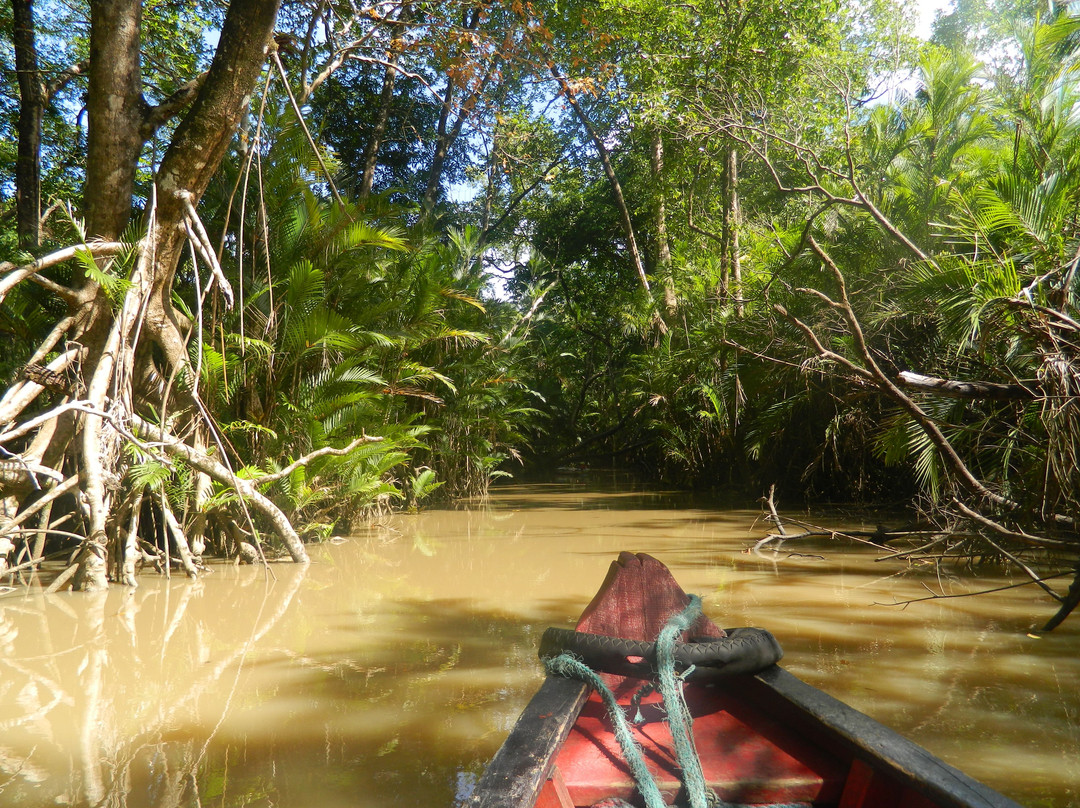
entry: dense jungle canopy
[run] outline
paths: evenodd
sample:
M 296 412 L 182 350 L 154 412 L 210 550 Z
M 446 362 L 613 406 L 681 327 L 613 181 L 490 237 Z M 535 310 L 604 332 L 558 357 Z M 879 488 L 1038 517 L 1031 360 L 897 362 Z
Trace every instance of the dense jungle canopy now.
M 387 509 L 483 493 L 496 477 L 570 465 L 621 465 L 666 483 L 723 488 L 754 499 L 774 486 L 787 501 L 846 500 L 917 508 L 917 525 L 873 538 L 909 563 L 1004 564 L 1051 599 L 1050 630 L 1080 602 L 1080 309 L 1080 15 L 1067 3 L 960 0 L 937 16 L 929 42 L 913 36 L 914 8 L 898 0 L 712 0 L 675 4 L 644 0 L 231 0 L 226 3 L 119 0 L 12 0 L 0 10 L 0 340 L 0 559 L 13 577 L 61 555 L 72 563 L 52 587 L 132 585 L 142 563 L 199 575 L 203 553 L 306 556 L 304 545 Z

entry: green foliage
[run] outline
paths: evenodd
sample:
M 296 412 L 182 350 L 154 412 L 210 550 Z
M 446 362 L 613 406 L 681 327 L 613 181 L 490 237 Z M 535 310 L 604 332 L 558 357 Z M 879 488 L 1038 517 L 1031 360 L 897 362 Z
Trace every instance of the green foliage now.
M 43 208 L 55 202 L 78 202 L 85 178 L 84 155 L 86 144 L 84 112 L 87 74 L 83 61 L 89 57 L 90 6 L 82 0 L 69 3 L 35 3 L 35 37 L 40 79 L 50 95 L 44 114 L 41 148 L 41 176 Z M 142 76 L 146 102 L 158 104 L 207 67 L 212 52 L 204 32 L 220 27 L 223 17 L 223 6 L 205 1 L 178 3 L 150 0 L 142 5 Z M 12 28 L 10 4 L 5 6 L 0 22 L 4 47 L 0 48 L 0 184 L 0 201 L 6 202 L 14 187 L 16 128 L 19 94 L 11 35 Z M 43 231 L 46 243 L 65 247 L 63 227 L 46 220 Z M 158 136 L 164 144 L 175 123 L 163 127 Z M 140 172 L 140 181 L 145 184 L 150 179 L 145 165 Z
M 206 196 L 210 210 L 231 211 L 232 250 L 222 262 L 242 297 L 241 308 L 216 322 L 192 360 L 201 370 L 200 386 L 240 456 L 265 473 L 275 473 L 304 456 L 348 444 L 363 434 L 379 437 L 344 454 L 321 454 L 268 488 L 300 528 L 319 538 L 334 526 L 402 502 L 412 505 L 439 492 L 459 496 L 483 493 L 508 455 L 517 424 L 530 416 L 507 359 L 516 352 L 501 339 L 517 320 L 507 304 L 482 299 L 486 282 L 478 229 L 449 230 L 442 238 L 409 234 L 404 213 L 385 208 L 375 218 L 356 205 L 331 203 L 318 194 L 316 160 L 289 113 L 264 121 L 270 146 L 263 157 L 262 189 L 249 189 L 245 220 L 237 220 L 226 190 L 244 181 L 227 167 L 219 190 Z M 262 233 L 261 219 L 268 222 L 269 241 L 255 240 L 253 249 L 235 250 L 252 233 Z M 195 286 L 180 289 L 192 309 Z M 337 165 L 332 154 L 322 162 Z
M 935 224 L 941 222 L 949 207 L 949 195 L 955 193 L 963 194 L 986 180 L 993 170 L 993 150 L 987 147 L 999 132 L 992 117 L 992 111 L 982 98 L 984 91 L 978 82 L 981 65 L 970 56 L 931 49 L 924 54 L 919 66 L 920 87 L 912 100 L 899 109 L 897 138 L 904 144 L 888 163 L 892 214 L 906 224 L 913 238 L 927 246 Z
M 1075 17 L 965 0 L 939 19 L 936 43 L 917 49 L 905 28 L 903 7 L 888 0 L 854 4 L 777 0 L 660 5 L 653 0 L 480 4 L 468 37 L 455 7 L 416 6 L 392 52 L 393 20 L 354 19 L 371 40 L 304 100 L 322 154 L 316 154 L 276 78 L 251 104 L 267 114 L 239 143 L 199 206 L 239 301 L 227 312 L 184 264 L 173 289 L 176 310 L 203 328 L 187 345 L 201 394 L 228 444 L 229 459 L 256 480 L 325 448 L 341 449 L 362 435 L 382 437 L 343 454 L 322 454 L 266 488 L 314 536 L 369 510 L 482 493 L 517 462 L 632 464 L 661 479 L 763 488 L 773 482 L 817 496 L 844 498 L 922 491 L 941 500 L 951 493 L 949 471 L 926 432 L 865 381 L 807 345 L 807 329 L 832 353 L 859 364 L 857 342 L 832 273 L 808 247 L 811 236 L 838 264 L 871 354 L 890 377 L 902 370 L 1028 386 L 1047 395 L 1022 403 L 926 401 L 926 409 L 983 480 L 1046 502 L 1076 504 L 1075 426 L 1059 402 L 1076 393 L 1072 338 L 1080 289 L 1077 255 L 1080 161 Z M 160 101 L 206 64 L 202 29 L 219 11 L 151 3 L 145 8 L 148 102 Z M 78 192 L 81 131 L 70 115 L 82 90 L 77 81 L 58 95 L 46 120 L 45 186 Z M 10 292 L 0 312 L 0 333 L 29 352 L 68 308 L 45 290 L 26 282 Z M 409 66 L 395 78 L 372 196 L 331 203 L 330 181 L 348 197 L 355 194 L 381 106 L 388 52 Z M 562 92 L 570 92 L 607 149 L 643 254 L 651 293 L 636 275 L 612 184 Z M 86 53 L 84 38 L 60 39 L 86 12 L 76 4 L 43 23 L 42 70 L 51 75 Z M 439 180 L 442 220 L 416 214 L 434 170 L 435 143 L 459 112 L 463 123 Z M 74 263 L 117 303 L 127 290 L 130 255 L 97 264 L 83 253 Z M 190 483 L 142 458 L 133 461 L 132 482 L 181 499 Z M 280 23 L 289 32 L 315 31 L 308 7 L 288 6 Z M 0 101 L 0 134 L 14 131 L 10 65 Z M 55 218 L 50 236 L 83 238 L 74 214 Z M 0 189 L 11 186 L 11 138 L 0 138 Z M 316 67 L 286 53 L 294 86 L 312 80 Z M 981 62 L 960 46 L 990 39 L 1002 45 Z M 881 87 L 907 68 L 916 89 L 888 94 Z M 208 513 L 231 496 L 218 490 L 205 505 Z M 317 37 L 311 44 L 314 61 L 331 46 Z M 47 275 L 63 283 L 75 269 L 64 266 Z M 552 63 L 567 81 L 556 90 L 550 81 Z M 495 271 L 505 280 L 505 293 L 490 289 Z M 14 244 L 5 223 L 0 244 Z
M 422 468 L 417 470 L 411 481 L 409 492 L 409 497 L 412 509 L 417 509 L 422 501 L 428 497 L 445 483 L 437 480 L 435 471 L 429 468 Z
M 1021 8 L 1011 18 L 1028 24 L 1003 49 L 1022 57 L 981 63 L 963 50 L 927 45 L 918 55 L 902 30 L 900 9 L 884 3 L 831 15 L 828 9 L 788 3 L 766 14 L 756 7 L 701 4 L 660 9 L 647 1 L 614 0 L 597 9 L 563 5 L 544 19 L 552 31 L 548 45 L 597 128 L 604 131 L 654 283 L 659 283 L 663 260 L 670 260 L 673 300 L 643 296 L 633 274 L 607 181 L 585 147 L 577 150 L 519 212 L 537 267 L 522 261 L 509 288 L 515 293 L 551 284 L 536 330 L 529 380 L 544 419 L 531 436 L 538 462 L 634 463 L 651 474 L 685 481 L 737 479 L 757 488 L 775 481 L 821 495 L 851 497 L 923 490 L 935 499 L 950 494 L 951 476 L 926 433 L 863 380 L 845 381 L 842 365 L 807 358 L 807 327 L 828 350 L 862 364 L 848 318 L 821 298 L 841 295 L 835 277 L 806 247 L 811 235 L 839 265 L 870 351 L 889 375 L 906 369 L 947 378 L 1031 384 L 1046 376 L 1046 361 L 1072 367 L 1071 349 L 1054 348 L 1039 306 L 1075 321 L 1078 148 L 1075 83 L 1066 79 L 1075 62 L 1075 20 L 1061 16 L 1044 24 Z M 1041 404 L 926 401 L 926 407 L 977 475 L 1001 489 L 1050 500 L 1066 496 L 1068 473 L 1047 487 L 1036 480 L 1051 423 Z M 881 76 L 909 60 L 917 85 L 911 95 L 880 93 Z M 574 143 L 574 130 L 555 114 L 563 142 Z M 733 153 L 739 168 L 737 187 L 728 172 Z M 663 148 L 660 174 L 652 152 L 658 140 Z M 803 192 L 777 193 L 777 184 Z
M 114 306 L 119 306 L 131 285 L 126 276 L 118 273 L 119 267 L 116 262 L 109 261 L 106 271 L 100 268 L 92 255 L 86 250 L 78 250 L 75 256 L 76 260 L 88 279 L 103 288 Z

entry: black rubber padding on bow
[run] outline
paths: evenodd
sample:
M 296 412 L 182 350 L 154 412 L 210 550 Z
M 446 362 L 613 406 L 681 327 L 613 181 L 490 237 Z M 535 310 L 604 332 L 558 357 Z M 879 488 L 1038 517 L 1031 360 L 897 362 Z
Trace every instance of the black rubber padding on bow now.
M 782 658 L 783 652 L 773 635 L 766 630 L 753 628 L 727 629 L 728 637 L 700 642 L 675 643 L 674 656 L 677 669 L 681 671 L 693 666 L 713 674 L 730 675 L 753 674 L 777 662 Z M 546 630 L 541 641 L 539 655 L 542 659 L 568 652 L 574 654 L 596 671 L 649 679 L 655 673 L 656 643 L 632 640 L 553 627 Z M 631 662 L 626 657 L 641 657 L 641 661 Z

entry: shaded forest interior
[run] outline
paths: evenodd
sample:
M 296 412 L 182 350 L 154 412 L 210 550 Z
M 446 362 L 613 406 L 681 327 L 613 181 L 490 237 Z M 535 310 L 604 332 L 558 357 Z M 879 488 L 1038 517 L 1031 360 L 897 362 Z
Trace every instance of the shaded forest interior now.
M 0 379 L 0 571 L 10 583 L 30 581 L 43 559 L 70 559 L 50 588 L 134 585 L 141 565 L 199 576 L 204 554 L 307 561 L 306 544 L 393 509 L 482 495 L 496 479 L 569 467 L 629 467 L 653 480 L 759 497 L 774 485 L 785 502 L 856 501 L 914 508 L 917 528 L 887 538 L 899 561 L 968 567 L 991 562 L 1050 599 L 1049 631 L 1080 603 L 1080 309 L 1080 19 L 1069 4 L 972 0 L 938 13 L 929 41 L 914 36 L 909 4 L 783 0 L 665 5 L 654 0 L 313 3 L 305 0 L 143 5 L 139 0 L 93 0 L 63 6 L 14 0 L 0 11 L 5 40 L 0 117 Z

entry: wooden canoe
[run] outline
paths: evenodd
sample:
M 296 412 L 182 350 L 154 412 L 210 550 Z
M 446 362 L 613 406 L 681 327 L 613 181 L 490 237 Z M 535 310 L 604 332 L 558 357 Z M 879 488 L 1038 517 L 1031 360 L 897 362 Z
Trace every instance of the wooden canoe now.
M 772 664 L 754 674 L 704 675 L 686 683 L 685 697 L 693 719 L 693 735 L 707 784 L 723 802 L 732 805 L 834 806 L 841 808 L 1018 808 L 1018 804 L 967 776 L 886 727 Z M 557 676 L 548 676 L 487 768 L 468 801 L 470 808 L 574 808 L 615 796 L 642 805 L 601 701 L 583 682 Z M 635 640 L 654 640 L 662 625 L 690 600 L 663 564 L 648 555 L 624 553 L 613 563 L 605 582 L 578 622 L 577 631 Z M 642 703 L 645 721 L 633 730 L 666 803 L 675 803 L 681 784 L 668 730 L 659 704 Z M 641 687 L 640 679 L 604 674 L 622 705 Z M 704 616 L 684 636 L 695 640 L 725 635 Z

